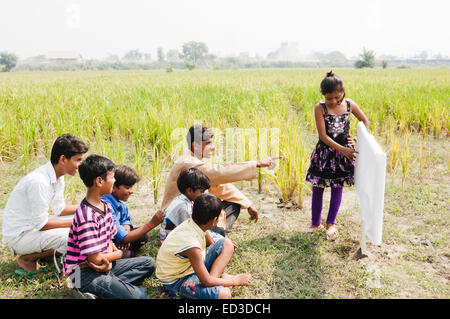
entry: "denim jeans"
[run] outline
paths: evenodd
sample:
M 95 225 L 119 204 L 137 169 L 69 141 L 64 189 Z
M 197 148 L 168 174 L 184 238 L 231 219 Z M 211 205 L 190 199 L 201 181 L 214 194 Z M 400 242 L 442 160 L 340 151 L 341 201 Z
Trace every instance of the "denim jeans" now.
M 228 232 L 230 231 L 233 225 L 239 216 L 240 214 L 241 207 L 239 204 L 226 201 L 222 201 L 223 209 L 225 211 L 226 217 L 226 230 L 224 231 Z
M 71 275 L 73 286 L 80 289 L 81 292 L 89 292 L 101 298 L 110 299 L 146 299 L 146 292 L 144 288 L 140 286 L 144 280 L 150 276 L 154 272 L 156 264 L 153 258 L 143 256 L 133 258 L 121 259 L 114 261 L 112 269 L 106 273 L 100 273 L 87 266 L 78 268 Z
M 183 298 L 198 299 L 218 299 L 220 290 L 223 286 L 206 287 L 202 285 L 197 275 L 195 274 L 188 275 L 179 279 L 174 283 L 167 285 L 163 285 L 164 291 L 173 297 L 179 296 Z M 224 245 L 225 238 L 221 238 L 212 244 L 207 251 L 206 257 L 204 262 L 205 266 L 209 272 L 215 260 L 222 252 Z

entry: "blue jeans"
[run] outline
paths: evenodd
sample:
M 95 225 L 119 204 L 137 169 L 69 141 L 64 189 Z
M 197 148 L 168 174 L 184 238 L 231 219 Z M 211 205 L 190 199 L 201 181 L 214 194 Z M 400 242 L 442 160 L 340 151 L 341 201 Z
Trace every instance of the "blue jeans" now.
M 223 286 L 206 287 L 202 285 L 197 275 L 195 274 L 188 275 L 179 279 L 174 283 L 167 285 L 163 285 L 164 291 L 173 297 L 179 296 L 183 298 L 198 299 L 218 299 L 220 290 Z M 222 252 L 224 245 L 225 238 L 222 238 L 214 242 L 208 249 L 204 263 L 208 271 L 209 272 L 215 260 Z
M 146 292 L 144 288 L 140 286 L 144 280 L 154 272 L 156 264 L 153 258 L 143 256 L 133 258 L 121 259 L 114 261 L 112 269 L 107 273 L 100 273 L 87 266 L 80 268 L 78 281 L 79 287 L 75 284 L 77 280 L 77 274 L 71 274 L 74 287 L 79 288 L 81 292 L 89 292 L 101 298 L 116 299 L 146 299 Z

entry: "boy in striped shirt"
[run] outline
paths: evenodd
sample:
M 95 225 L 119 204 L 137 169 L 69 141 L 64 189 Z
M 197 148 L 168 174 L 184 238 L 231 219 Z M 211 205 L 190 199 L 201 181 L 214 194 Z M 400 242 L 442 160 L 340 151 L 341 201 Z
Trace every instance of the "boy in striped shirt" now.
M 63 270 L 65 274 L 70 275 L 74 287 L 83 293 L 90 293 L 102 298 L 138 299 L 147 297 L 143 287 L 138 286 L 155 271 L 155 261 L 150 257 L 138 257 L 126 259 L 122 259 L 122 251 L 115 246 L 112 240 L 117 231 L 114 222 L 110 205 L 101 199 L 101 195 L 110 194 L 115 181 L 114 176 L 114 163 L 102 156 L 96 155 L 89 155 L 79 167 L 79 174 L 87 188 L 86 196 L 76 210 L 72 225 L 69 233 L 67 249 Z

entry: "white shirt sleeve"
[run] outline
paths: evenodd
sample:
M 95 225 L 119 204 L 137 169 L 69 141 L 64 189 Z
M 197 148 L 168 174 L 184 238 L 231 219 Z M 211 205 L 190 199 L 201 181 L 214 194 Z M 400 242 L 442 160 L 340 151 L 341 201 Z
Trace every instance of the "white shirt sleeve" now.
M 62 178 L 61 177 L 57 184 L 56 189 L 55 195 L 53 199 L 50 204 L 50 207 L 53 215 L 55 215 L 59 216 L 64 209 L 66 205 L 65 206 L 64 191 L 64 179 Z
M 52 193 L 48 186 L 41 182 L 36 180 L 31 180 L 27 188 L 27 198 L 31 209 L 30 214 L 30 222 L 35 229 L 40 229 L 47 223 L 48 219 L 49 204 L 51 200 L 51 195 Z

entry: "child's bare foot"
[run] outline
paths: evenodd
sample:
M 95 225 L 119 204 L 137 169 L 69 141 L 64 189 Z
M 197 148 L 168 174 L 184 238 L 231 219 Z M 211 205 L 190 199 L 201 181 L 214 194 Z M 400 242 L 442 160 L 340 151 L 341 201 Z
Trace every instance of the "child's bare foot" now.
M 223 279 L 232 279 L 236 276 L 234 276 L 227 274 L 223 273 L 221 277 Z M 229 290 L 231 291 L 233 287 L 231 286 L 227 288 L 231 289 Z
M 239 274 L 234 276 L 233 281 L 234 282 L 236 286 L 247 286 L 251 283 L 252 279 L 251 275 L 247 274 Z

